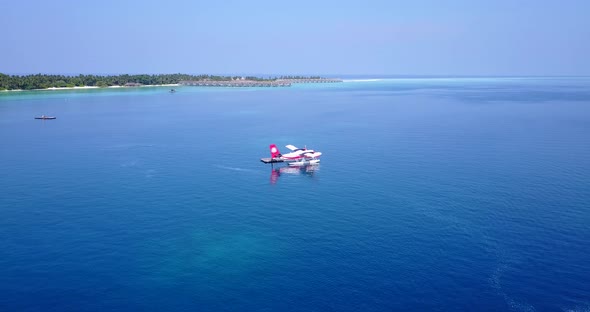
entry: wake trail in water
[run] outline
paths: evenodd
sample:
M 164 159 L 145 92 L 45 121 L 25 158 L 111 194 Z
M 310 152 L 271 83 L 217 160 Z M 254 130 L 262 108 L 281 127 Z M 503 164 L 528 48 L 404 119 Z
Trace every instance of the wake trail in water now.
M 121 144 L 111 145 L 103 147 L 103 150 L 127 150 L 143 148 L 151 148 L 155 146 L 154 144 L 139 144 L 131 143 L 129 144 Z
M 258 171 L 251 169 L 244 168 L 234 167 L 219 165 L 215 165 L 213 166 L 221 169 L 234 171 L 245 172 L 258 172 Z

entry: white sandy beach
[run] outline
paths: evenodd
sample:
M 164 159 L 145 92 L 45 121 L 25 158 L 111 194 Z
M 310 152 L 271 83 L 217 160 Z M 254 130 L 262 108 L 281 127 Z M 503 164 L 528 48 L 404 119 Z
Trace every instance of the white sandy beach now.
M 100 88 L 97 86 L 77 86 L 73 87 L 52 87 L 44 89 L 33 89 L 36 90 L 63 90 L 86 89 L 91 89 Z
M 34 91 L 55 90 L 73 90 L 94 89 L 98 89 L 102 87 L 94 86 L 76 86 L 74 87 L 52 87 L 43 89 L 21 90 L 23 89 L 7 90 L 0 90 L 0 92 L 3 91 L 9 92 L 22 91 Z M 179 84 L 161 84 L 159 85 L 142 85 L 137 87 L 172 87 L 179 86 Z M 106 88 L 135 88 L 133 87 L 129 87 L 121 86 L 115 85 L 117 86 L 113 86 L 105 87 Z

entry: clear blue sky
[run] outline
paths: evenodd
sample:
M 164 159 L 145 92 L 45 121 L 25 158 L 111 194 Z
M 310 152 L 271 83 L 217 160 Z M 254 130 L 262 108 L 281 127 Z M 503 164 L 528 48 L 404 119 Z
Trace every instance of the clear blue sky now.
M 1 46 L 0 51 L 0 73 L 168 73 L 255 74 L 259 73 L 296 74 L 451 75 L 590 75 L 590 0 L 499 0 L 479 1 L 475 0 L 357 1 L 230 1 L 124 1 L 21 1 L 3 1 L 0 11 Z

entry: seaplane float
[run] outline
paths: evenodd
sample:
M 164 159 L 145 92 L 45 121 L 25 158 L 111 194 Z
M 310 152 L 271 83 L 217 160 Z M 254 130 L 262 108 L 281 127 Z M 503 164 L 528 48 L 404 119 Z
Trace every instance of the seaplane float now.
M 276 163 L 280 163 L 284 162 L 291 166 L 301 166 L 318 164 L 320 161 L 319 157 L 323 154 L 321 152 L 315 151 L 311 149 L 303 148 L 298 148 L 292 145 L 286 145 L 286 148 L 292 151 L 286 154 L 281 154 L 276 144 L 271 144 L 269 145 L 271 157 L 269 158 L 262 158 L 260 162 L 273 164 Z
M 34 117 L 35 119 L 48 120 L 53 120 L 57 118 L 52 116 L 47 116 L 43 115 L 42 116 Z

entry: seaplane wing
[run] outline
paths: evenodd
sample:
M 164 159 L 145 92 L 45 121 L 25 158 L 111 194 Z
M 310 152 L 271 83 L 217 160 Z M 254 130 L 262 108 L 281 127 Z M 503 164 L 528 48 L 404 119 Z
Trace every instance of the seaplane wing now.
M 303 155 L 304 157 L 309 159 L 310 158 L 316 158 L 322 155 L 322 153 L 320 152 L 315 152 L 311 153 L 304 153 Z
M 287 148 L 292 151 L 298 150 L 298 148 L 293 145 L 289 144 L 290 145 L 286 145 L 286 149 Z

